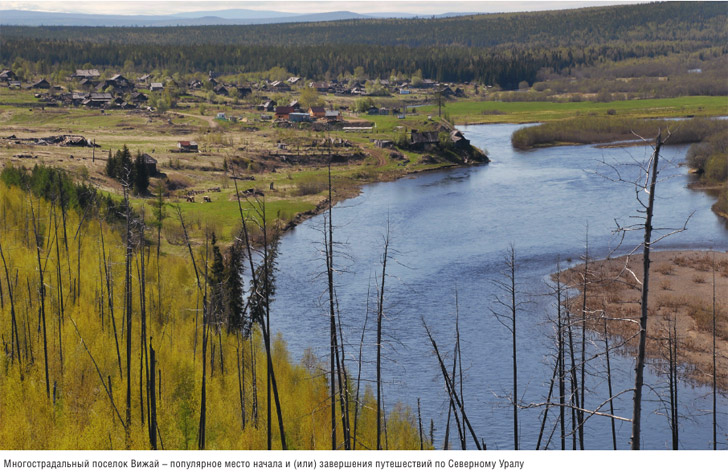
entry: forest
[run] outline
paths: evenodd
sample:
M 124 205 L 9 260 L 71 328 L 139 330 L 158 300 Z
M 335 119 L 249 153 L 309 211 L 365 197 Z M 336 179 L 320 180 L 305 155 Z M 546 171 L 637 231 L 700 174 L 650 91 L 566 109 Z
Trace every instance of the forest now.
M 165 69 L 170 72 L 219 71 L 230 73 L 265 71 L 280 66 L 295 75 L 310 78 L 338 77 L 362 67 L 369 78 L 385 78 L 399 74 L 456 82 L 474 81 L 513 90 L 523 81 L 532 84 L 538 80 L 540 71 L 570 73 L 574 68 L 635 59 L 669 58 L 676 54 L 696 52 L 722 45 L 714 54 L 725 55 L 728 36 L 724 27 L 726 19 L 725 5 L 720 2 L 674 2 L 571 10 L 563 12 L 540 12 L 457 17 L 440 19 L 386 20 L 366 20 L 274 25 L 143 28 L 27 27 L 4 26 L 0 35 L 0 63 L 10 65 L 20 59 L 32 63 L 37 74 L 48 74 L 60 68 L 70 70 L 87 64 L 104 67 L 120 67 L 126 64 L 137 70 Z
M 243 238 L 226 250 L 219 247 L 212 232 L 199 247 L 187 243 L 189 256 L 160 255 L 155 225 L 174 218 L 174 212 L 160 200 L 151 221 L 133 211 L 126 200 L 116 203 L 72 182 L 66 173 L 38 166 L 31 171 L 5 168 L 0 185 L 0 259 L 3 272 L 0 287 L 0 329 L 3 351 L 0 361 L 0 446 L 4 449 L 275 449 L 375 448 L 381 433 L 384 449 L 411 449 L 432 447 L 410 410 L 396 405 L 383 411 L 383 431 L 377 431 L 374 393 L 348 377 L 331 402 L 326 365 L 311 354 L 298 364 L 290 361 L 284 341 L 267 334 L 264 317 L 274 293 L 275 237 L 264 243 L 264 260 L 255 265 Z M 344 429 L 337 437 L 326 421 L 331 416 Z M 255 283 L 249 294 L 243 282 L 243 272 Z M 245 215 L 244 221 L 254 228 L 257 219 Z M 353 397 L 339 407 L 339 394 Z

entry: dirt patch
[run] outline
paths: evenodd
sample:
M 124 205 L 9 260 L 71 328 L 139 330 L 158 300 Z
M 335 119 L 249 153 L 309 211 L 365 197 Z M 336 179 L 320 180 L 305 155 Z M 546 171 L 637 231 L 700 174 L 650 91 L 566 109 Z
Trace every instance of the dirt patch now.
M 723 252 L 686 251 L 652 252 L 651 259 L 647 353 L 650 358 L 666 360 L 668 329 L 675 323 L 677 327 L 678 345 L 678 357 L 683 377 L 700 384 L 712 384 L 713 367 L 712 360 L 713 282 L 715 276 L 716 353 L 717 385 L 723 391 L 728 391 L 728 254 Z M 586 326 L 602 334 L 604 322 L 603 315 L 607 318 L 609 333 L 626 339 L 632 351 L 636 350 L 638 325 L 641 308 L 642 254 L 589 263 L 587 278 L 587 310 Z M 562 272 L 562 281 L 576 290 L 582 291 L 584 279 L 584 264 Z M 582 316 L 582 297 L 572 297 L 568 304 L 573 316 Z

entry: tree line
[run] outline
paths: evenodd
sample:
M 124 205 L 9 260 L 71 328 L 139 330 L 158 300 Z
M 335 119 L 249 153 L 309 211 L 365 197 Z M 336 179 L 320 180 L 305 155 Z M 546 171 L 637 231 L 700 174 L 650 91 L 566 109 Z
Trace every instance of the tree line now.
M 20 58 L 31 63 L 35 73 L 47 75 L 59 68 L 70 70 L 88 65 L 113 68 L 129 65 L 140 71 L 160 69 L 183 73 L 214 70 L 229 73 L 265 71 L 281 66 L 295 75 L 310 78 L 334 77 L 349 74 L 360 66 L 370 78 L 388 78 L 393 75 L 413 76 L 419 70 L 424 78 L 453 82 L 476 81 L 514 90 L 522 80 L 534 84 L 541 69 L 563 73 L 577 67 L 598 65 L 606 61 L 660 57 L 724 45 L 728 37 L 723 27 L 726 16 L 720 3 L 692 4 L 668 3 L 664 4 L 611 7 L 568 11 L 478 16 L 423 20 L 366 20 L 262 26 L 207 26 L 152 28 L 4 27 L 1 33 L 0 63 L 10 65 Z M 659 22 L 661 28 L 652 28 L 653 22 Z

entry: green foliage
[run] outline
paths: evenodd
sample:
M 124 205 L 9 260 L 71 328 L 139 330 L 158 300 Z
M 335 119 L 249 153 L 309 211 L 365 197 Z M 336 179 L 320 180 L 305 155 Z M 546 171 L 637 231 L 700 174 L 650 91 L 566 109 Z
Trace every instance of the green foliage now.
M 697 170 L 703 180 L 707 182 L 718 183 L 728 180 L 728 129 L 723 128 L 716 133 L 709 136 L 703 141 L 697 144 L 693 144 L 688 151 L 687 156 L 687 161 L 689 166 Z
M 94 188 L 85 184 L 76 184 L 66 171 L 41 165 L 35 165 L 29 174 L 26 168 L 16 168 L 12 166 L 6 166 L 0 174 L 0 179 L 5 185 L 17 187 L 24 190 L 29 190 L 36 196 L 52 202 L 57 202 L 65 208 L 69 208 L 79 211 L 83 211 L 93 207 L 99 209 L 106 205 L 111 209 L 115 208 L 113 200 L 101 194 Z
M 131 157 L 131 153 L 125 144 L 122 149 L 116 151 L 112 157 L 110 150 L 105 169 L 106 175 L 117 180 L 124 185 L 133 188 L 134 194 L 141 195 L 148 193 L 149 179 L 149 174 L 141 152 L 138 151 L 133 163 Z
M 133 185 L 134 193 L 138 195 L 143 195 L 148 193 L 149 179 L 149 173 L 141 152 L 137 152 L 133 168 L 134 172 L 133 177 Z
M 374 102 L 370 97 L 363 97 L 357 99 L 354 104 L 354 111 L 359 112 L 365 112 L 372 107 L 376 106 Z
M 66 219 L 68 230 L 78 230 L 78 246 L 60 247 L 61 281 L 47 287 L 46 299 L 51 303 L 58 302 L 60 289 L 64 290 L 66 318 L 54 324 L 48 340 L 48 368 L 51 379 L 52 396 L 46 397 L 42 337 L 36 326 L 39 304 L 36 245 L 45 257 L 59 237 L 41 229 L 42 239 L 36 242 L 28 232 L 31 210 L 26 191 L 0 183 L 0 210 L 2 214 L 0 245 L 14 275 L 10 283 L 21 330 L 19 336 L 23 360 L 19 366 L 18 353 L 7 346 L 0 356 L 0 449 L 150 449 L 147 426 L 140 424 L 141 408 L 147 409 L 146 386 L 131 393 L 132 422 L 128 442 L 114 406 L 124 414 L 126 373 L 120 374 L 115 342 L 114 319 L 117 329 L 124 300 L 126 246 L 123 237 L 103 222 L 69 209 Z M 241 334 L 235 325 L 228 334 L 213 326 L 216 359 L 201 361 L 201 296 L 189 258 L 176 256 L 144 252 L 148 259 L 144 274 L 135 264 L 132 277 L 132 368 L 144 368 L 138 347 L 141 340 L 141 279 L 146 280 L 146 333 L 155 348 L 159 382 L 155 389 L 159 435 L 165 449 L 195 449 L 200 415 L 202 365 L 208 368 L 206 390 L 207 449 L 262 449 L 266 447 L 265 396 L 266 355 L 257 326 Z M 327 449 L 330 444 L 328 425 L 328 381 L 318 365 L 306 366 L 292 363 L 282 340 L 273 343 L 273 360 L 290 449 Z M 407 408 L 393 407 L 388 413 L 388 439 L 390 449 L 418 449 L 417 426 Z M 222 248 L 215 252 L 215 243 L 206 261 L 199 246 L 193 250 L 203 278 L 219 275 L 221 254 L 223 269 L 221 281 L 227 286 L 231 277 L 239 276 L 243 265 L 231 266 L 232 261 L 242 262 L 242 255 L 226 258 Z M 351 415 L 359 404 L 358 448 L 373 446 L 376 413 L 367 398 L 350 406 Z M 43 200 L 32 200 L 37 224 L 50 224 L 58 206 Z M 12 334 L 8 297 L 0 311 L 0 332 L 9 344 Z M 258 269 L 258 276 L 270 276 L 266 286 L 273 291 L 275 247 L 271 247 L 268 262 Z M 30 183 L 30 175 L 11 171 L 3 173 L 3 179 L 19 184 Z M 264 306 L 259 298 L 251 307 L 259 316 Z M 138 373 L 132 372 L 132 388 L 136 388 Z M 138 262 L 140 249 L 134 249 L 133 262 Z M 157 269 L 163 270 L 162 282 L 157 281 Z M 109 273 L 110 292 L 106 286 L 105 273 Z M 114 304 L 115 318 L 111 316 L 109 302 Z M 122 348 L 127 334 L 118 336 Z M 257 414 L 253 410 L 254 395 L 257 399 Z M 60 342 L 63 342 L 63 363 L 60 356 Z
M 670 134 L 667 140 L 669 144 L 681 144 L 698 142 L 725 127 L 722 120 L 697 118 L 679 122 L 663 120 L 626 119 L 609 116 L 603 117 L 588 117 L 557 121 L 520 129 L 513 133 L 511 140 L 513 147 L 521 149 L 528 149 L 534 147 L 553 145 L 561 143 L 599 143 L 623 140 L 638 140 L 640 136 L 647 138 L 653 138 L 659 130 Z
M 308 108 L 314 106 L 320 106 L 324 104 L 323 100 L 316 89 L 310 87 L 306 87 L 301 90 L 299 101 L 303 108 Z

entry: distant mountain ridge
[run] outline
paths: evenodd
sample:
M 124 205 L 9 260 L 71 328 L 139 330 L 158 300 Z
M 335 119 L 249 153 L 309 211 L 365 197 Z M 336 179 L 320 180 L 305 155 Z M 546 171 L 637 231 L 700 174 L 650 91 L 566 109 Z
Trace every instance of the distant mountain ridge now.
M 417 14 L 401 12 L 393 12 L 369 14 L 361 14 L 349 11 L 337 11 L 301 14 L 268 10 L 234 9 L 221 10 L 186 12 L 164 15 L 118 15 L 50 12 L 19 10 L 0 10 L 0 25 L 29 26 L 105 26 L 128 27 L 132 26 L 153 27 L 177 26 L 228 25 L 246 25 L 303 22 L 323 22 L 328 21 L 383 18 L 418 18 Z M 450 13 L 435 15 L 433 17 L 448 17 L 464 15 L 472 15 L 472 13 Z M 428 15 L 424 18 L 432 18 L 434 15 Z

